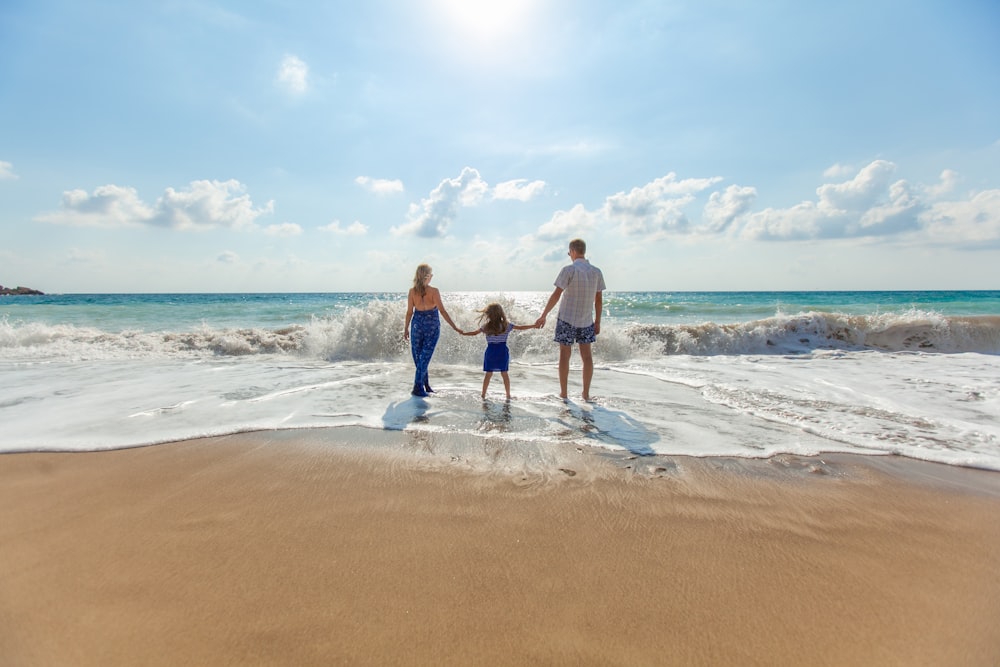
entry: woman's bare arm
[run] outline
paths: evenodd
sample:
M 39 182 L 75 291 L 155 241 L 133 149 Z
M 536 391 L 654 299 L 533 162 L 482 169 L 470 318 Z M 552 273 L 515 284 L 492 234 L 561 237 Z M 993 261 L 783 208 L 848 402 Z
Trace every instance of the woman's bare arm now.
M 463 333 L 455 324 L 452 320 L 445 307 L 441 298 L 440 291 L 436 288 L 429 288 L 429 290 L 433 289 L 433 296 L 435 304 L 438 308 L 442 317 L 456 332 Z
M 409 291 L 408 295 L 405 319 L 404 328 L 404 340 L 409 338 L 410 325 L 414 308 L 415 306 L 414 291 L 412 287 Z

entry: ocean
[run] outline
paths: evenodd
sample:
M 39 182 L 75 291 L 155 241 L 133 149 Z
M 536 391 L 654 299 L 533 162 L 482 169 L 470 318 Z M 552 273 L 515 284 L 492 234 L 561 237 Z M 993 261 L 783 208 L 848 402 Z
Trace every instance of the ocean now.
M 510 334 L 512 401 L 506 402 L 498 376 L 486 400 L 481 399 L 483 336 L 462 337 L 445 325 L 429 371 L 436 393 L 428 398 L 412 397 L 413 365 L 403 334 L 405 293 L 215 294 L 78 294 L 0 297 L 0 451 L 80 451 L 122 448 L 264 429 L 333 429 L 345 427 L 404 432 L 431 456 L 479 467 L 544 466 L 549 452 L 569 446 L 630 457 L 673 456 L 764 458 L 783 454 L 813 456 L 836 452 L 901 456 L 952 465 L 1000 471 L 1000 291 L 837 292 L 606 292 L 602 331 L 594 347 L 595 369 L 591 403 L 580 399 L 579 356 L 574 352 L 568 400 L 558 399 L 557 346 L 552 340 L 554 315 L 543 329 Z M 514 323 L 534 323 L 549 292 L 451 292 L 441 289 L 445 305 L 459 327 L 475 328 L 477 309 L 498 300 Z

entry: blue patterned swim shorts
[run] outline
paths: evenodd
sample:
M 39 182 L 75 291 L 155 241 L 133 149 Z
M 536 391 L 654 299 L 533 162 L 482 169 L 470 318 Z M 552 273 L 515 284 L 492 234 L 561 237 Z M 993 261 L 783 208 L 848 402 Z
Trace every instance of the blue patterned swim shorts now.
M 596 342 L 596 336 L 593 324 L 586 327 L 575 327 L 568 323 L 562 320 L 557 320 L 557 324 L 555 330 L 554 341 L 562 345 L 571 345 L 575 343 L 590 344 Z

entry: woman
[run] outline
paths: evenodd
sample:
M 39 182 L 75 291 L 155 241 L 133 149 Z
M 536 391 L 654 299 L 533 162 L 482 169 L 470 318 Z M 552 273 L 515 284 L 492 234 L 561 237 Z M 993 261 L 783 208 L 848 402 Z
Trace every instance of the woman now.
M 413 287 L 409 290 L 404 329 L 404 339 L 410 339 L 413 359 L 416 366 L 413 395 L 424 397 L 433 391 L 429 384 L 428 367 L 439 337 L 440 330 L 439 313 L 455 331 L 460 332 L 450 317 L 442 303 L 439 290 L 428 285 L 433 275 L 430 265 L 422 264 L 417 267 L 413 282 Z

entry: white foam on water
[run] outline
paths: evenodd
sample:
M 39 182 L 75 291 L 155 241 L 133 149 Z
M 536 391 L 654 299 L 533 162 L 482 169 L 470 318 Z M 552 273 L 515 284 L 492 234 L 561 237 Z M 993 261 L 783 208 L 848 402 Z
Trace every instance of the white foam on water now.
M 461 337 L 445 326 L 430 371 L 436 394 L 426 399 L 409 396 L 414 370 L 402 333 L 403 303 L 375 300 L 330 316 L 273 329 L 202 326 L 182 331 L 107 331 L 79 325 L 0 320 L 0 451 L 109 449 L 254 430 L 344 426 L 456 434 L 494 442 L 573 443 L 633 454 L 764 457 L 783 453 L 813 455 L 826 452 L 889 453 L 948 464 L 1000 470 L 1000 359 L 995 316 L 945 317 L 914 311 L 883 315 L 796 314 L 734 324 L 643 324 L 606 320 L 595 350 L 596 368 L 591 403 L 580 401 L 579 357 L 574 355 L 569 402 L 558 399 L 552 317 L 545 330 L 518 331 L 511 334 L 513 401 L 504 403 L 499 377 L 487 402 L 480 399 L 483 337 Z M 448 306 L 459 325 L 472 328 L 482 296 Z M 540 306 L 511 299 L 504 303 L 512 322 L 532 322 Z
M 402 362 L 321 362 L 281 355 L 177 361 L 112 360 L 4 365 L 0 404 L 5 419 L 1 447 L 5 451 L 106 449 L 253 430 L 354 425 L 377 429 L 438 431 L 480 437 L 580 444 L 639 454 L 766 457 L 781 453 L 812 455 L 826 452 L 889 453 L 951 464 L 1000 470 L 1000 361 L 987 355 L 894 354 L 849 352 L 806 356 L 672 356 L 656 362 L 597 363 L 591 403 L 557 398 L 556 362 L 511 365 L 513 401 L 506 403 L 498 381 L 486 402 L 479 397 L 482 373 L 469 364 L 431 364 L 435 395 L 419 399 L 406 393 L 412 384 L 412 366 Z M 579 395 L 579 371 L 575 363 L 570 378 L 571 394 Z

